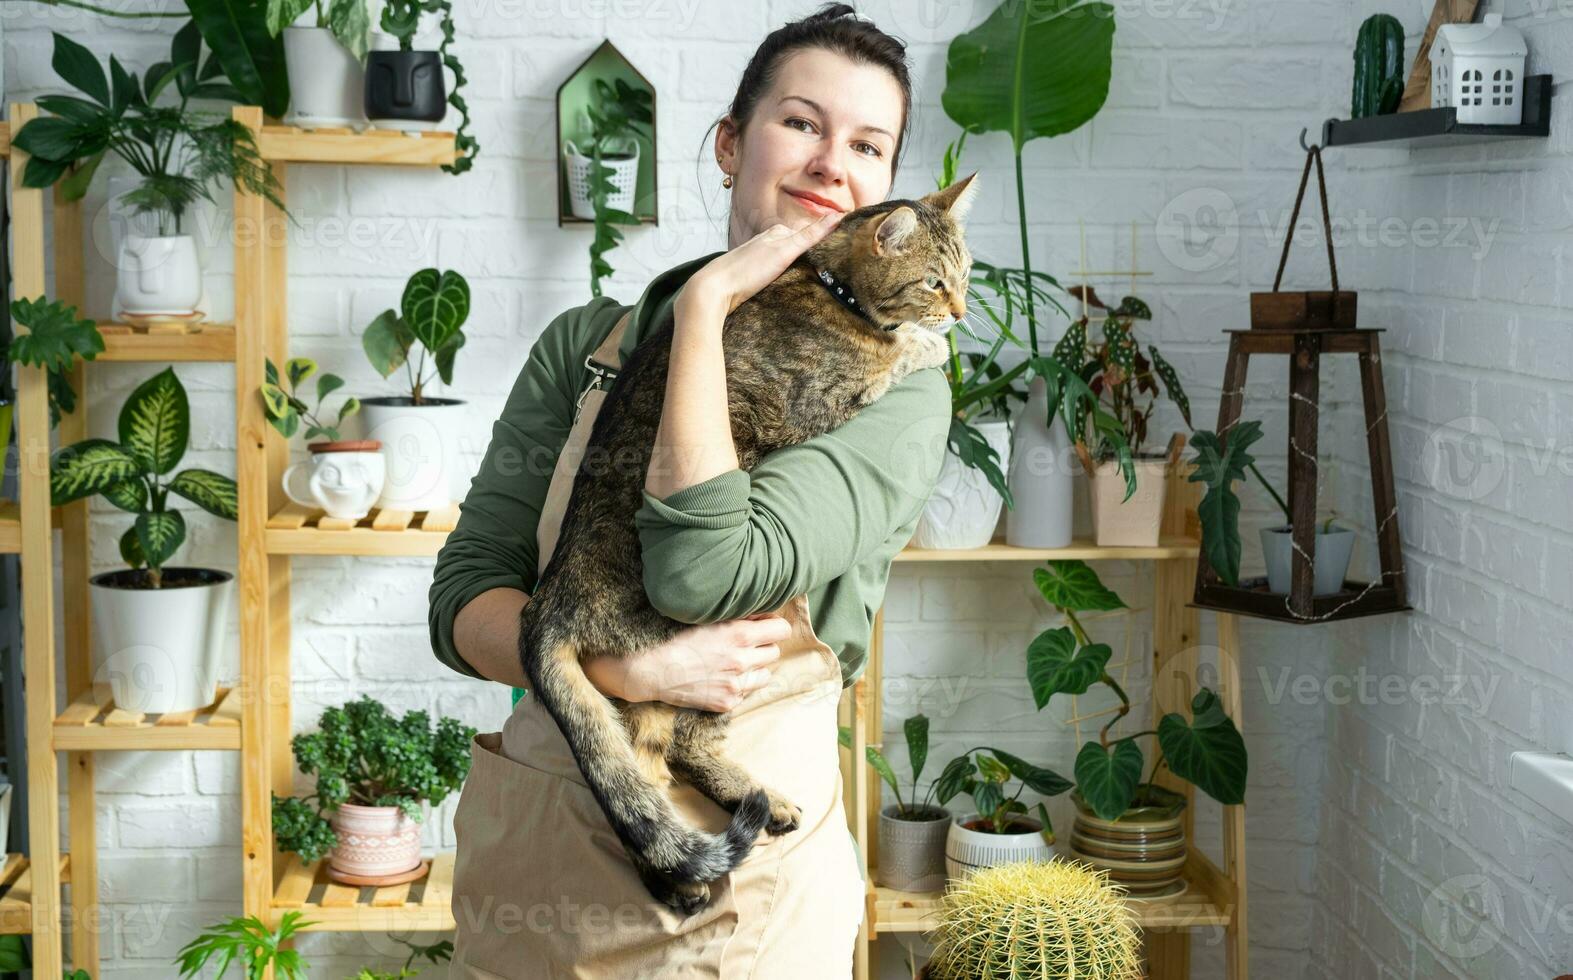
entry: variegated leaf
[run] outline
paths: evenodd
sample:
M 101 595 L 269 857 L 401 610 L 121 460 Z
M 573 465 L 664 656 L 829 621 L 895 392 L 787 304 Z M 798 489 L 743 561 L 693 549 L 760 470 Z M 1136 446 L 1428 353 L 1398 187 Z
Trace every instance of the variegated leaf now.
M 189 406 L 185 390 L 171 368 L 167 368 L 139 386 L 130 396 L 122 409 L 119 419 L 120 444 L 144 460 L 153 473 L 162 474 L 171 471 L 183 456 L 189 436 Z
M 401 300 L 402 319 L 427 350 L 435 354 L 445 346 L 467 319 L 470 306 L 470 289 L 464 277 L 455 271 L 440 272 L 433 267 L 418 271 L 409 278 Z
M 1079 371 L 1086 358 L 1085 354 L 1087 318 L 1082 318 L 1072 322 L 1053 350 L 1053 357 L 1070 371 Z
M 50 466 L 51 500 L 54 505 L 60 505 L 102 492 L 115 485 L 144 473 L 144 467 L 138 458 L 116 443 L 102 439 L 88 439 L 57 451 L 51 458 Z
M 146 564 L 145 556 L 143 555 L 135 526 L 127 529 L 120 539 L 119 548 L 122 559 L 133 569 L 139 568 Z
M 1149 344 L 1149 352 L 1154 372 L 1162 379 L 1169 398 L 1179 409 L 1188 428 L 1192 426 L 1189 401 L 1180 384 L 1176 371 L 1160 354 L 1155 346 Z
M 145 512 L 137 517 L 135 527 L 138 543 L 146 562 L 150 567 L 159 568 L 167 562 L 185 539 L 185 524 L 182 515 L 177 511 Z
M 139 513 L 146 508 L 148 497 L 146 482 L 139 478 L 123 481 L 103 491 L 103 496 L 115 506 L 128 512 Z
M 301 382 L 317 371 L 317 364 L 313 359 L 305 357 L 297 357 L 289 360 L 286 364 L 286 373 L 289 378 L 291 390 L 297 390 Z
M 235 482 L 229 477 L 210 471 L 192 468 L 183 471 L 167 484 L 169 490 L 191 501 L 210 513 L 231 520 L 237 519 L 237 490 Z

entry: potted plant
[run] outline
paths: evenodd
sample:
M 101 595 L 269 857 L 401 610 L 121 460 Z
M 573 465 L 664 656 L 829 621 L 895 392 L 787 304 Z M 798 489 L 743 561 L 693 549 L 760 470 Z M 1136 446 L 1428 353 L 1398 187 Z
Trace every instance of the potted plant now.
M 977 873 L 945 892 L 937 916 L 939 921 L 931 938 L 935 948 L 922 976 L 936 980 L 988 980 L 1019 977 L 1040 980 L 1135 980 L 1143 976 L 1141 934 L 1121 892 L 1096 870 L 1072 862 L 1017 862 L 1002 864 Z
M 455 35 L 450 0 L 385 0 L 379 22 L 384 33 L 373 40 L 380 44 L 390 38 L 398 43 L 396 49 L 369 50 L 365 62 L 364 115 L 373 122 L 386 121 L 403 130 L 430 130 L 441 124 L 446 114 L 445 102 L 461 113 L 461 123 L 454 137 L 458 154 L 455 163 L 442 165 L 445 171 L 456 174 L 469 170 L 478 151 L 478 141 L 468 132 L 470 125 L 467 103 L 459 93 L 466 83 L 465 69 L 449 48 Z M 438 13 L 442 40 L 436 50 L 413 50 L 421 13 Z M 445 66 L 454 72 L 454 88 L 448 94 L 442 70 Z
M 413 964 L 417 957 L 422 957 L 434 964 L 452 961 L 453 943 L 449 940 L 443 940 L 430 945 L 422 945 L 408 942 L 390 934 L 389 938 L 411 950 L 398 973 L 375 970 L 365 966 L 349 980 L 406 980 L 419 974 L 420 970 L 413 968 Z
M 946 870 L 951 880 L 958 880 L 978 869 L 1016 860 L 1048 860 L 1053 856 L 1054 832 L 1046 807 L 1039 801 L 1037 808 L 1041 821 L 1027 816 L 1028 806 L 1018 798 L 1026 787 L 1046 797 L 1064 792 L 1071 784 L 1053 771 L 1032 764 L 998 748 L 979 745 L 951 759 L 935 782 L 936 797 L 941 806 L 963 791 L 970 796 L 976 810 L 950 823 L 946 843 Z M 1021 783 L 1007 799 L 1005 789 L 1013 777 Z
M 1152 319 L 1149 306 L 1139 298 L 1127 295 L 1116 308 L 1107 307 L 1090 286 L 1076 286 L 1068 290 L 1089 307 L 1106 311 L 1101 325 L 1102 341 L 1094 346 L 1088 339 L 1089 320 L 1085 315 L 1072 324 L 1056 347 L 1056 358 L 1075 367 L 1101 403 L 1117 421 L 1135 467 L 1137 491 L 1129 495 L 1118 457 L 1119 448 L 1097 433 L 1088 402 L 1072 402 L 1076 412 L 1071 421 L 1071 435 L 1090 480 L 1090 501 L 1098 546 L 1154 546 L 1158 543 L 1165 496 L 1167 468 L 1176 461 L 1185 438 L 1176 432 L 1163 452 L 1146 452 L 1149 422 L 1162 392 L 1177 406 L 1188 428 L 1190 424 L 1189 402 L 1174 370 L 1154 345 L 1148 344 L 1145 356 L 1135 335 L 1135 321 Z
M 1262 437 L 1261 424 L 1255 420 L 1236 421 L 1224 440 L 1211 431 L 1196 431 L 1192 437 L 1194 469 L 1189 481 L 1203 483 L 1206 489 L 1197 510 L 1202 528 L 1202 548 L 1209 565 L 1227 585 L 1238 585 L 1241 550 L 1238 522 L 1240 503 L 1232 484 L 1250 472 L 1273 499 L 1289 523 L 1293 520 L 1288 505 L 1257 468 L 1248 448 Z M 1352 554 L 1354 531 L 1334 526 L 1334 514 L 1318 523 L 1313 561 L 1313 595 L 1328 595 L 1342 591 Z M 1270 592 L 1287 595 L 1291 589 L 1293 545 L 1290 523 L 1261 529 L 1260 540 L 1267 573 L 1266 587 Z
M 35 301 L 23 298 L 12 301 L 10 308 L 13 319 L 28 330 L 14 335 L 7 350 L 7 359 L 16 363 L 46 369 L 47 387 L 51 427 L 58 425 L 61 414 L 74 412 L 76 395 L 66 375 L 78 357 L 91 361 L 106 347 L 94 321 L 79 317 L 75 306 L 38 297 Z M 8 398 L 0 406 L 0 459 L 4 458 L 11 420 L 12 404 Z
M 302 921 L 300 910 L 285 911 L 276 930 L 254 916 L 235 917 L 210 927 L 182 947 L 175 960 L 182 978 L 199 976 L 212 961 L 216 970 L 214 977 L 223 978 L 232 962 L 239 966 L 245 980 L 260 980 L 271 975 L 281 980 L 305 980 L 308 974 L 306 963 L 300 953 L 293 948 L 296 932 L 316 923 L 311 920 Z
M 428 268 L 414 273 L 405 285 L 399 310 L 386 309 L 363 331 L 363 348 L 373 367 L 385 378 L 403 366 L 410 394 L 359 399 L 367 438 L 380 441 L 387 475 L 376 507 L 404 511 L 427 511 L 447 506 L 453 499 L 450 483 L 456 468 L 457 441 L 464 400 L 428 395 L 425 389 L 435 375 L 426 372 L 429 357 L 436 375 L 445 385 L 452 384 L 455 357 L 466 341 L 462 329 L 469 312 L 470 289 L 461 273 Z M 411 348 L 418 342 L 422 350 L 412 365 Z
M 204 292 L 195 238 L 181 232 L 183 215 L 199 198 L 212 201 L 212 187 L 230 181 L 284 209 L 277 178 L 260 156 L 249 128 L 228 117 L 189 109 L 191 99 L 241 100 L 238 92 L 223 77 L 216 57 L 201 58 L 201 36 L 192 21 L 173 36 L 169 60 L 153 65 L 140 80 L 110 55 L 108 74 L 88 49 L 55 32 L 52 64 L 58 76 L 87 97 L 48 95 L 36 100 L 49 115 L 28 122 L 14 136 L 15 145 L 30 154 L 23 175 L 23 186 L 41 188 L 60 182 L 67 200 L 80 200 L 105 156 L 112 153 L 127 162 L 139 176 L 134 187 L 118 197 L 138 221 L 123 234 L 117 260 L 116 315 L 194 320 Z M 172 84 L 177 98 L 157 104 Z
M 1018 224 L 1022 265 L 1013 269 L 974 261 L 977 283 L 999 297 L 1000 316 L 1008 326 L 1019 310 L 1027 325 L 1026 359 L 1002 377 L 1013 378 L 1025 374 L 1029 382 L 1026 409 L 1014 428 L 1008 479 L 1013 505 L 1006 516 L 1008 544 L 1043 548 L 1068 546 L 1072 538 L 1072 447 L 1060 417 L 1065 399 L 1096 401 L 1079 376 L 1040 345 L 1039 303 L 1065 311 L 1044 287 L 1060 288 L 1053 278 L 1032 268 L 1027 231 L 1026 197 L 1022 177 L 1022 148 L 1032 139 L 1069 133 L 1093 118 L 1106 100 L 1112 63 L 1113 9 L 1109 4 L 1087 0 L 1044 18 L 1023 4 L 1003 2 L 978 27 L 954 38 L 948 48 L 942 105 L 947 115 L 968 133 L 1002 131 L 1011 135 L 1016 174 Z M 1113 437 L 1117 424 L 1100 409 L 1093 409 L 1096 429 L 1118 447 L 1124 437 Z M 1069 73 L 1041 52 L 1077 51 L 1077 69 Z M 1127 451 L 1116 453 L 1130 493 L 1135 491 L 1134 470 Z
M 594 222 L 590 254 L 591 296 L 601 297 L 600 280 L 615 271 L 603 257 L 624 239 L 615 225 L 639 225 L 639 219 L 633 214 L 639 169 L 639 144 L 635 137 L 651 138 L 649 126 L 653 121 L 653 95 L 648 89 L 632 85 L 624 79 L 592 79 L 592 104 L 581 110 L 581 145 L 565 140 L 564 149 L 571 213 L 576 217 Z
M 451 717 L 440 718 L 433 729 L 427 712 L 413 709 L 397 720 L 383 704 L 368 696 L 322 712 L 317 732 L 296 734 L 290 745 L 300 771 L 317 777 L 316 792 L 303 797 L 272 797 L 272 818 L 277 847 L 313 863 L 327 854 L 332 874 L 363 884 L 410 880 L 420 871 L 420 829 L 423 802 L 435 805 L 460 788 L 470 766 L 469 744 L 476 730 Z
M 1118 595 L 1103 585 L 1092 568 L 1082 561 L 1050 561 L 1033 573 L 1036 586 L 1069 624 L 1042 632 L 1027 650 L 1027 676 L 1039 711 L 1057 694 L 1082 695 L 1099 682 L 1118 697 L 1120 705 L 1095 739 L 1085 742 L 1075 758 L 1073 800 L 1078 810 L 1071 841 L 1072 856 L 1105 870 L 1136 897 L 1170 897 L 1184 891 L 1181 875 L 1186 849 L 1182 813 L 1187 798 L 1155 783 L 1158 770 L 1167 764 L 1171 772 L 1225 805 L 1243 804 L 1248 758 L 1243 740 L 1213 691 L 1201 687 L 1191 702 L 1191 719 L 1171 711 L 1151 730 L 1115 737 L 1112 730 L 1132 711 L 1129 698 L 1107 670 L 1112 648 L 1091 641 L 1076 613 L 1127 608 Z M 1159 749 L 1150 774 L 1143 780 L 1145 761 L 1137 739 L 1155 735 Z
M 299 385 L 319 370 L 315 360 L 295 357 L 286 364 L 288 391 L 281 384 L 277 366 L 268 358 L 261 393 L 265 414 L 274 428 L 287 439 L 296 434 L 303 416 L 308 424 L 305 434 L 310 461 L 289 466 L 281 478 L 286 495 L 302 506 L 319 508 L 332 518 L 358 520 L 365 517 L 381 493 L 386 470 L 379 440 L 348 440 L 341 438 L 338 426 L 360 410 L 359 400 L 349 396 L 341 404 L 336 418 L 331 424 L 318 417 L 326 398 L 345 384 L 338 376 L 327 372 L 318 376 L 315 412 L 299 395 Z
M 309 127 L 350 127 L 361 131 L 369 122 L 365 113 L 365 65 L 370 41 L 370 18 L 366 0 L 278 0 L 267 5 L 266 24 L 269 36 L 278 37 L 282 32 L 290 97 L 290 109 L 283 119 L 287 124 Z M 309 9 L 315 12 L 315 27 L 293 24 Z
M 928 754 L 929 720 L 921 714 L 906 719 L 903 726 L 912 773 L 911 802 L 902 800 L 900 785 L 893 768 L 877 747 L 866 746 L 866 761 L 891 789 L 897 801 L 881 809 L 876 867 L 880 884 L 900 891 L 927 892 L 943 888 L 945 881 L 945 843 L 952 816 L 946 808 L 928 801 L 935 791 L 936 780 L 921 800 L 917 796 L 917 785 Z M 850 749 L 852 745 L 852 731 L 843 725 L 840 729 L 841 744 Z
M 236 520 L 236 485 L 230 477 L 196 467 L 164 479 L 181 461 L 189 437 L 190 419 L 186 392 L 172 369 L 168 367 L 136 388 L 120 409 L 117 441 L 93 437 L 58 450 L 50 459 L 51 502 L 57 506 L 98 494 L 137 517 L 118 544 L 127 568 L 90 577 L 95 643 L 95 676 L 108 675 L 116 705 L 130 711 L 173 712 L 198 709 L 213 702 L 231 595 L 232 573 L 210 568 L 165 566 L 185 540 L 186 526 L 182 513 L 168 507 L 171 492 L 226 520 Z

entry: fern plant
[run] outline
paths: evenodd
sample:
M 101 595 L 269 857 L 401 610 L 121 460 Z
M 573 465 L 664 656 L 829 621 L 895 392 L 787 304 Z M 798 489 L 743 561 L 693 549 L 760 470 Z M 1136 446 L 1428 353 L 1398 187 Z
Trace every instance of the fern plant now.
M 171 367 L 165 369 L 136 388 L 122 407 L 118 421 L 118 440 L 89 438 L 58 450 L 50 459 L 51 499 L 56 506 L 99 494 L 124 511 L 137 515 L 133 526 L 122 535 L 119 544 L 121 556 L 132 569 L 146 569 L 146 587 L 159 588 L 163 586 L 163 567 L 185 541 L 186 525 L 181 512 L 168 507 L 171 492 L 229 521 L 237 519 L 237 489 L 232 478 L 208 470 L 192 467 L 166 479 L 183 457 L 191 431 L 188 395 Z

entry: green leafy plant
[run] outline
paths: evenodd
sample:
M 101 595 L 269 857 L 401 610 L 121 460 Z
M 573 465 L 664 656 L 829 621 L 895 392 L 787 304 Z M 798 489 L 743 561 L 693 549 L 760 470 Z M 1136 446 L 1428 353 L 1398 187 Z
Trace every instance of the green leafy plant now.
M 119 539 L 120 556 L 134 569 L 146 568 L 148 588 L 162 588 L 163 567 L 185 540 L 186 528 L 182 512 L 168 508 L 170 492 L 183 497 L 210 513 L 229 520 L 237 520 L 237 487 L 230 477 L 194 467 L 165 480 L 184 455 L 190 432 L 190 412 L 186 391 L 171 367 L 165 369 L 137 387 L 122 406 L 118 422 L 118 441 L 92 437 L 56 451 L 50 459 L 51 499 L 56 506 L 99 494 L 121 509 L 137 515 L 134 525 Z
M 1119 596 L 1104 585 L 1090 566 L 1080 561 L 1050 561 L 1034 572 L 1034 581 L 1043 597 L 1063 615 L 1069 625 L 1046 630 L 1034 639 L 1027 652 L 1027 677 L 1039 711 L 1057 694 L 1085 695 L 1094 683 L 1102 683 L 1118 697 L 1121 705 L 1100 731 L 1097 739 L 1085 742 L 1074 760 L 1075 790 L 1098 817 L 1112 821 L 1134 806 L 1170 804 L 1173 794 L 1154 783 L 1160 767 L 1167 765 L 1172 772 L 1225 805 L 1243 803 L 1248 760 L 1243 740 L 1214 691 L 1199 688 L 1191 703 L 1191 719 L 1173 711 L 1162 718 L 1156 728 L 1113 738 L 1112 729 L 1132 711 L 1128 695 L 1106 670 L 1113 651 L 1105 644 L 1092 642 L 1076 613 L 1127 608 Z M 1144 757 L 1137 739 L 1156 735 L 1158 751 L 1151 774 L 1143 781 Z
M 389 309 L 380 314 L 365 330 L 362 338 L 363 348 L 373 367 L 385 378 L 402 366 L 406 369 L 413 404 L 422 404 L 423 390 L 432 377 L 425 373 L 427 355 L 432 356 L 437 374 L 445 384 L 451 384 L 455 357 L 466 341 L 461 329 L 469 314 L 470 288 L 461 273 L 427 268 L 410 276 L 403 292 L 399 311 Z M 418 341 L 423 349 L 412 371 L 409 361 L 410 348 Z
M 276 365 L 268 358 L 266 363 L 265 379 L 261 392 L 265 413 L 271 424 L 286 438 L 294 436 L 304 416 L 308 424 L 304 437 L 308 442 L 320 436 L 334 442 L 341 439 L 338 426 L 360 409 L 358 398 L 347 397 L 341 405 L 335 421 L 330 425 L 319 418 L 325 398 L 345 384 L 341 378 L 331 373 L 323 373 L 318 377 L 316 393 L 318 403 L 314 412 L 299 396 L 299 385 L 318 371 L 318 365 L 310 357 L 291 358 L 286 364 L 289 391 L 284 391 Z
M 1023 790 L 1029 788 L 1043 796 L 1054 796 L 1065 791 L 1071 784 L 1052 770 L 1034 765 L 1000 749 L 977 745 L 950 760 L 935 781 L 936 797 L 942 806 L 964 791 L 970 796 L 977 812 L 986 824 L 985 831 L 1000 834 L 1014 832 L 1017 815 L 1028 812 L 1027 806 L 1019 798 Z M 1040 801 L 1037 808 L 1042 826 L 1040 832 L 1046 843 L 1054 844 L 1055 836 L 1047 809 Z M 1007 797 L 1006 793 L 1012 777 L 1020 782 L 1014 793 Z
M 267 5 L 259 0 L 185 0 L 185 6 L 221 67 L 223 75 L 241 95 L 241 104 L 262 106 L 265 116 L 281 119 L 289 108 L 290 90 L 282 38 L 268 30 Z
M 212 962 L 215 969 L 213 976 L 222 978 L 232 963 L 239 966 L 244 980 L 261 980 L 269 974 L 281 980 L 305 980 L 307 973 L 306 963 L 299 952 L 285 947 L 297 931 L 316 923 L 302 920 L 300 910 L 284 912 L 277 930 L 270 929 L 256 916 L 235 917 L 210 927 L 182 947 L 175 961 L 183 978 L 197 976 Z
M 316 792 L 303 797 L 271 797 L 275 838 L 281 851 L 299 853 L 306 862 L 318 860 L 339 843 L 326 815 L 346 803 L 368 806 L 397 806 L 413 820 L 421 821 L 421 801 L 435 805 L 460 788 L 470 766 L 469 744 L 477 730 L 450 717 L 439 718 L 434 729 L 427 711 L 412 710 L 396 719 L 382 703 L 366 695 L 358 700 L 322 712 L 317 732 L 296 734 L 290 743 L 297 764 L 303 773 L 317 776 Z
M 1101 325 L 1102 343 L 1091 344 L 1088 337 L 1089 318 L 1084 316 L 1074 322 L 1056 346 L 1056 358 L 1076 369 L 1118 423 L 1133 455 L 1139 455 L 1147 438 L 1149 421 L 1163 392 L 1175 405 L 1189 429 L 1191 425 L 1190 404 L 1173 367 L 1150 342 L 1144 355 L 1134 329 L 1137 320 L 1151 321 L 1151 308 L 1136 296 L 1125 296 L 1117 307 L 1107 307 L 1090 286 L 1072 286 L 1068 291 L 1092 308 L 1106 311 Z M 1116 455 L 1117 448 L 1095 434 L 1095 421 L 1085 405 L 1071 429 L 1073 439 L 1082 443 L 1094 438 L 1094 458 L 1108 458 Z
M 143 179 L 119 198 L 138 214 L 154 214 L 160 235 L 179 234 L 184 213 L 200 198 L 213 202 L 212 188 L 228 180 L 284 209 L 278 180 L 260 155 L 250 129 L 230 117 L 188 108 L 191 99 L 243 100 L 242 94 L 221 75 L 222 69 L 216 57 L 201 58 L 201 35 L 192 21 L 173 36 L 169 60 L 151 66 L 140 80 L 110 55 L 108 74 L 87 48 L 55 32 L 52 65 L 58 76 L 88 98 L 65 95 L 44 95 L 36 101 L 49 115 L 29 121 L 14 135 L 14 145 L 30 154 L 23 174 L 23 186 L 41 188 L 59 183 L 67 200 L 80 200 L 105 156 L 111 152 L 127 162 Z M 178 98 L 162 106 L 157 103 L 172 84 Z
M 1194 467 L 1188 481 L 1203 483 L 1205 490 L 1197 509 L 1202 529 L 1202 551 L 1205 559 L 1222 581 L 1231 586 L 1238 585 L 1240 561 L 1242 548 L 1238 524 L 1240 504 L 1232 485 L 1249 471 L 1267 491 L 1284 514 L 1286 522 L 1293 522 L 1288 505 L 1257 468 L 1249 448 L 1262 437 L 1261 422 L 1254 420 L 1243 420 L 1235 423 L 1223 439 L 1212 431 L 1198 430 L 1191 437 Z
M 77 358 L 93 361 L 106 347 L 94 321 L 79 317 L 75 306 L 38 297 L 35 301 L 23 298 L 12 301 L 10 308 L 13 319 L 19 324 L 28 328 L 27 332 L 14 335 L 7 351 L 8 359 L 16 363 L 46 369 L 48 397 L 51 427 L 57 425 L 62 413 L 69 414 L 75 411 L 76 394 L 67 377 Z
M 594 215 L 593 236 L 589 251 L 592 296 L 601 297 L 600 279 L 613 274 L 614 270 L 604 256 L 618 245 L 624 237 L 615 225 L 639 225 L 639 219 L 632 214 L 609 206 L 609 196 L 617 190 L 610 180 L 615 171 L 602 160 L 615 152 L 626 156 L 634 136 L 650 137 L 649 127 L 653 122 L 653 94 L 647 89 L 631 85 L 623 79 L 608 80 L 597 78 L 592 80 L 592 102 L 585 110 L 590 122 L 588 145 L 580 148 L 591 160 L 588 175 L 589 196 Z
M 276 37 L 308 10 L 314 10 L 316 25 L 329 30 L 342 47 L 363 64 L 366 60 L 370 37 L 370 15 L 366 0 L 327 0 L 326 7 L 323 0 L 267 0 L 265 22 L 269 36 Z
M 369 968 L 363 968 L 348 980 L 403 980 L 418 975 L 420 971 L 412 966 L 417 957 L 423 957 L 433 964 L 438 964 L 451 960 L 453 945 L 450 940 L 443 940 L 431 945 L 421 945 L 410 943 L 396 937 L 390 937 L 411 950 L 398 973 L 373 970 Z
M 893 791 L 898 807 L 897 819 L 922 819 L 926 816 L 922 811 L 931 806 L 927 801 L 934 792 L 934 785 L 931 781 L 929 792 L 921 799 L 917 798 L 918 783 L 927 759 L 929 744 L 928 738 L 929 720 L 925 715 L 919 714 L 905 720 L 903 727 L 912 773 L 912 792 L 910 801 L 903 800 L 898 779 L 888 759 L 874 745 L 865 746 L 865 760 Z M 852 745 L 852 730 L 846 726 L 839 726 L 839 743 L 850 749 Z
M 461 123 L 455 135 L 457 158 L 453 164 L 444 164 L 441 169 L 454 175 L 470 170 L 479 148 L 477 139 L 468 131 L 471 123 L 466 101 L 459 93 L 466 83 L 466 75 L 460 60 L 448 50 L 455 34 L 450 0 L 385 0 L 379 23 L 383 31 L 397 39 L 400 51 L 411 51 L 421 13 L 438 13 L 442 39 L 437 50 L 441 63 L 454 72 L 454 85 L 446 101 L 461 113 Z
M 23 935 L 13 934 L 0 935 L 0 977 L 23 972 L 31 969 L 32 963 Z M 91 976 L 84 968 L 74 970 L 63 970 L 62 974 L 63 980 L 92 980 Z

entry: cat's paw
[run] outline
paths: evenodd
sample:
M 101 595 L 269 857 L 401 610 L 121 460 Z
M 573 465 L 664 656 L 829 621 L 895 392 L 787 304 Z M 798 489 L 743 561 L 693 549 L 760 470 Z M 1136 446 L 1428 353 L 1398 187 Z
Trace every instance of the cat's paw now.
M 802 815 L 801 808 L 772 792 L 770 798 L 769 819 L 765 828 L 769 833 L 777 836 L 792 832 L 800 826 Z
M 926 328 L 912 322 L 902 324 L 895 332 L 904 347 L 900 363 L 903 374 L 929 367 L 941 366 L 948 360 L 950 351 L 948 338 L 946 334 Z
M 710 887 L 708 883 L 674 882 L 667 894 L 661 897 L 664 903 L 686 916 L 703 909 L 710 902 Z

